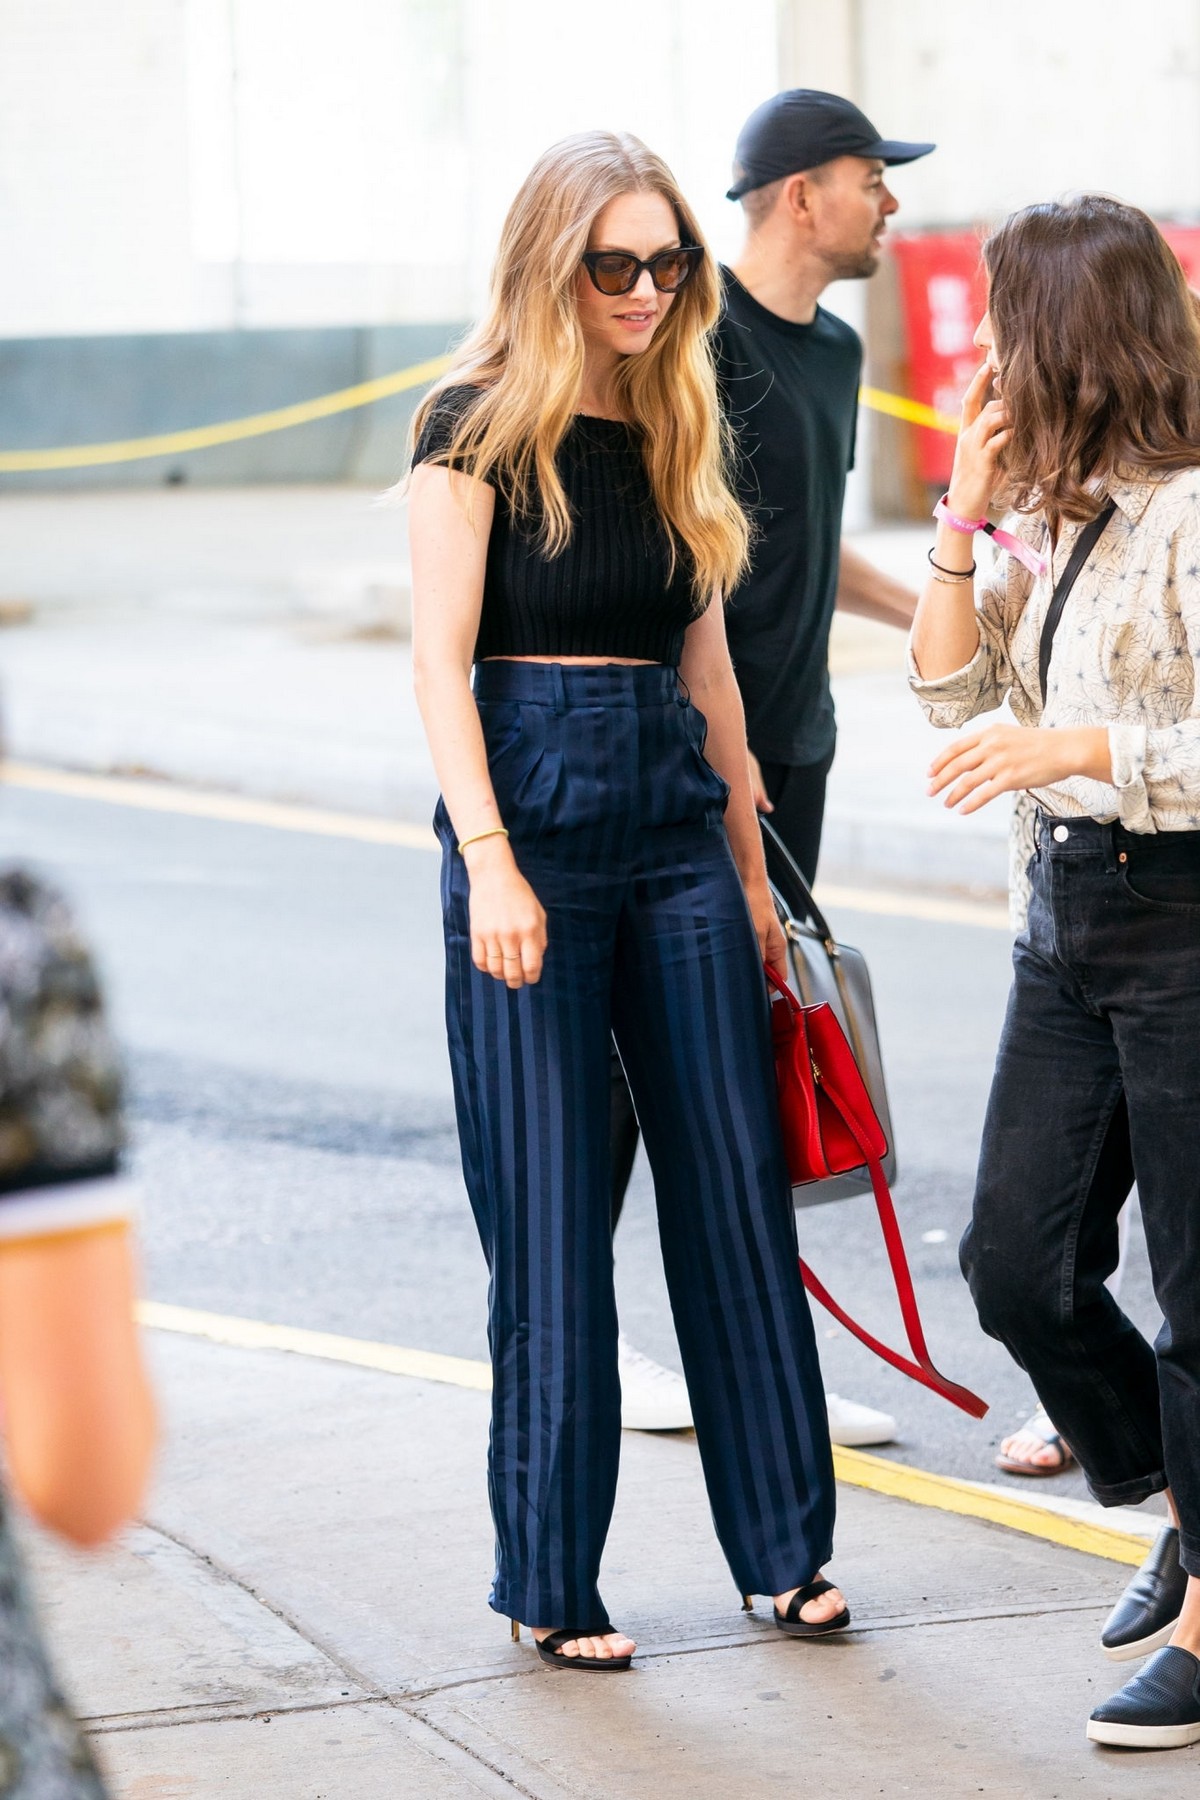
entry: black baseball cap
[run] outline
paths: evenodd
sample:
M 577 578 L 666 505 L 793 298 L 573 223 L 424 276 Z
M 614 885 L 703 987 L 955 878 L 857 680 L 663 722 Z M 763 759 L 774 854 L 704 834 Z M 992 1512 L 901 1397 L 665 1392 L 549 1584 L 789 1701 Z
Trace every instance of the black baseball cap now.
M 798 88 L 776 94 L 757 108 L 746 121 L 736 143 L 733 184 L 725 197 L 735 201 L 751 190 L 846 155 L 878 160 L 889 166 L 911 162 L 934 151 L 936 144 L 885 140 L 857 106 L 842 97 L 821 91 Z

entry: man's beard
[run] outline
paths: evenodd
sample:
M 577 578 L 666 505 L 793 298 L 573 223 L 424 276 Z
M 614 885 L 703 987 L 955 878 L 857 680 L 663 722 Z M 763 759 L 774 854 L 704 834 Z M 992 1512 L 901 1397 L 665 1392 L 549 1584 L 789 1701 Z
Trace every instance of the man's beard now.
M 876 272 L 881 258 L 881 248 L 873 241 L 869 247 L 856 253 L 848 253 L 829 259 L 832 280 L 848 280 L 869 278 Z

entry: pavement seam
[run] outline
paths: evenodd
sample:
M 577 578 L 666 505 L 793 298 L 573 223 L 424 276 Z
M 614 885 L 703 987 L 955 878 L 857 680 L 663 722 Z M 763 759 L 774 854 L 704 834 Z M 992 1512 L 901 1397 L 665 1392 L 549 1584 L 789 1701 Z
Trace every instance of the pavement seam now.
M 846 1642 L 860 1635 L 879 1636 L 889 1632 L 1015 1619 L 1038 1618 L 1079 1613 L 1104 1613 L 1111 1605 L 1110 1599 L 1069 1601 L 1051 1605 L 1027 1605 L 978 1611 L 964 1610 L 934 1614 L 907 1614 L 889 1618 L 856 1620 Z M 677 1640 L 648 1648 L 640 1646 L 635 1661 L 641 1663 L 679 1657 L 706 1655 L 741 1649 L 779 1645 L 781 1637 L 764 1618 L 762 1628 L 755 1632 L 693 1640 Z M 404 1690 L 390 1696 L 392 1703 L 405 1707 L 423 1703 L 442 1694 L 476 1686 L 486 1686 L 509 1680 L 541 1678 L 547 1673 L 542 1664 L 533 1661 L 524 1667 L 499 1666 Z
M 344 1702 L 328 1703 L 331 1707 L 370 1704 L 385 1705 L 410 1722 L 417 1721 L 443 1745 L 442 1759 L 456 1765 L 460 1756 L 469 1766 L 458 1769 L 478 1787 L 480 1773 L 485 1771 L 494 1779 L 480 1788 L 486 1796 L 519 1793 L 527 1800 L 571 1800 L 562 1787 L 526 1786 L 489 1759 L 407 1706 L 403 1692 L 388 1694 L 320 1636 L 303 1628 L 287 1609 L 250 1584 L 224 1562 L 202 1550 L 178 1532 L 150 1523 L 146 1526 L 201 1561 L 284 1624 L 297 1637 L 324 1656 L 337 1671 L 361 1690 L 358 1700 L 348 1695 Z M 246 1715 L 250 1718 L 266 1718 L 282 1712 L 320 1711 L 320 1704 L 255 1708 Z M 102 1728 L 88 1727 L 103 1735 Z M 514 1750 L 510 1755 L 521 1761 Z
M 329 1712 L 366 1706 L 381 1707 L 390 1704 L 388 1696 L 376 1693 L 336 1700 L 271 1704 L 251 1707 L 237 1701 L 205 1703 L 125 1714 L 78 1715 L 80 1722 L 90 1735 L 110 1735 L 154 1729 L 166 1729 L 198 1723 L 250 1722 L 285 1715 Z
M 332 1700 L 271 1703 L 252 1707 L 238 1701 L 202 1703 L 122 1713 L 80 1715 L 80 1721 L 91 1735 L 109 1735 L 201 1723 L 247 1722 L 279 1716 L 386 1707 L 416 1717 L 424 1717 L 421 1709 L 427 1701 L 462 1689 L 511 1680 L 541 1678 L 545 1672 L 539 1663 L 520 1667 L 494 1665 L 445 1680 L 387 1692 L 377 1690 Z M 855 1633 L 869 1634 L 996 1620 L 1103 1611 L 1103 1602 L 1083 1600 L 1036 1607 L 1018 1607 L 933 1614 L 914 1614 L 855 1623 Z M 766 1623 L 760 1631 L 698 1640 L 681 1640 L 639 1651 L 640 1662 L 765 1646 L 778 1641 Z M 243 1590 L 285 1623 L 285 1614 L 248 1589 Z M 302 1631 L 296 1633 L 312 1644 Z
M 282 1605 L 266 1596 L 261 1590 L 254 1587 L 230 1566 L 191 1542 L 182 1534 L 148 1520 L 139 1522 L 205 1563 L 219 1576 L 237 1588 L 286 1626 L 302 1641 L 320 1653 L 342 1677 L 350 1681 L 361 1690 L 360 1701 L 384 1701 L 389 1697 L 377 1682 L 348 1662 L 339 1650 L 304 1628 Z M 271 1709 L 259 1708 L 260 1713 Z
M 448 1710 L 463 1733 L 461 1737 L 447 1727 L 446 1723 L 430 1717 L 422 1710 L 401 1708 L 409 1719 L 420 1722 L 445 1746 L 454 1748 L 477 1769 L 485 1768 L 504 1786 L 489 1790 L 494 1793 L 520 1794 L 527 1800 L 582 1800 L 580 1788 L 567 1789 L 545 1770 L 529 1761 L 518 1749 L 487 1727 L 472 1719 L 456 1706 L 450 1706 Z M 469 1741 L 471 1736 L 483 1736 L 490 1748 L 486 1755 Z M 500 1754 L 514 1767 L 506 1768 L 492 1758 Z
M 250 1709 L 236 1705 L 167 1709 L 160 1712 L 82 1718 L 81 1722 L 89 1736 L 106 1737 L 199 1724 L 267 1722 L 276 1717 L 325 1713 L 367 1707 L 391 1713 L 403 1721 L 407 1739 L 437 1761 L 453 1768 L 485 1796 L 521 1794 L 528 1800 L 558 1800 L 561 1789 L 530 1788 L 415 1709 L 390 1696 L 379 1695 L 322 1703 L 277 1705 Z

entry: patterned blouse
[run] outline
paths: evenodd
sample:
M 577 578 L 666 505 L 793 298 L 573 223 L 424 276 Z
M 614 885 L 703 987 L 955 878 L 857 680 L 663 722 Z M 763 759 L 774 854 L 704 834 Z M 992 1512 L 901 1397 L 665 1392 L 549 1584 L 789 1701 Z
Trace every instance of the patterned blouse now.
M 1071 591 L 1055 636 L 1043 713 L 1038 675 L 1041 630 L 1054 586 L 1068 560 L 1081 527 L 1065 526 L 1045 575 L 1036 578 L 1014 555 L 1001 555 L 976 597 L 980 647 L 966 667 L 937 680 L 923 680 L 909 651 L 909 682 L 931 724 L 954 729 L 1009 700 L 1017 723 L 1030 726 L 1108 726 L 1113 782 L 1076 776 L 1031 792 L 1049 814 L 1118 821 L 1133 833 L 1200 829 L 1200 470 L 1197 466 L 1157 479 L 1117 480 L 1108 488 L 1118 507 Z M 1049 553 L 1045 522 L 1032 515 L 1008 524 L 1026 543 Z

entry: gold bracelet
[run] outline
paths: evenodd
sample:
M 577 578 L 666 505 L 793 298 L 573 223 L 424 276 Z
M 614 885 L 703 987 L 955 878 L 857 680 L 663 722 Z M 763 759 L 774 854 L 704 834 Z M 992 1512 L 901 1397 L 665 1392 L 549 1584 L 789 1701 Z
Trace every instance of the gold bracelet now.
M 960 585 L 973 582 L 974 576 L 969 572 L 959 575 L 951 576 L 932 572 L 932 580 L 943 585 Z
M 457 847 L 460 856 L 468 845 L 484 839 L 496 836 L 501 836 L 507 839 L 510 835 L 508 829 L 503 827 L 495 827 L 473 835 L 459 842 Z

